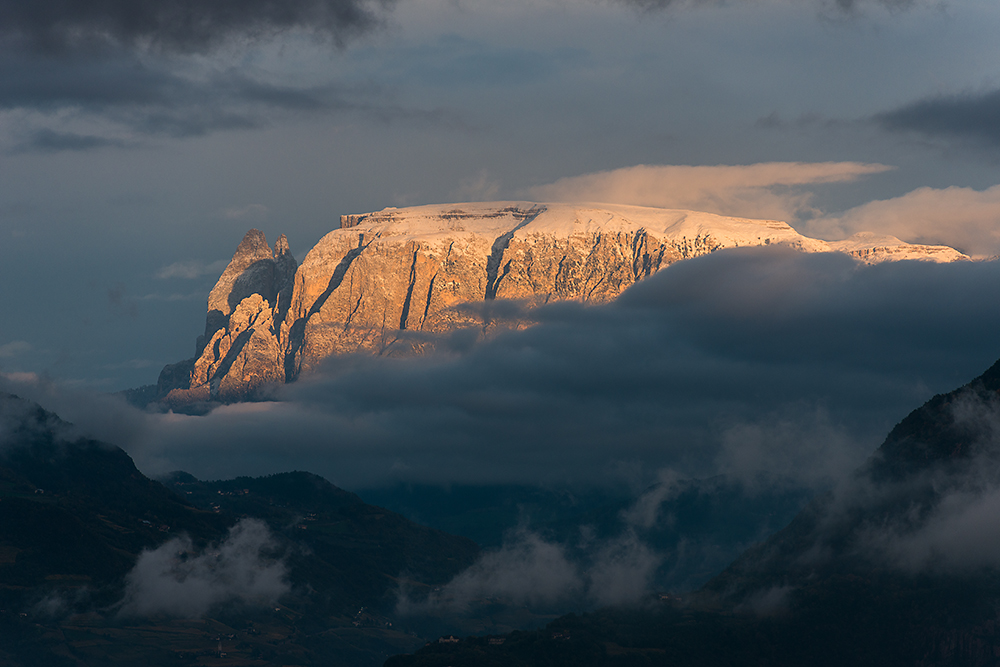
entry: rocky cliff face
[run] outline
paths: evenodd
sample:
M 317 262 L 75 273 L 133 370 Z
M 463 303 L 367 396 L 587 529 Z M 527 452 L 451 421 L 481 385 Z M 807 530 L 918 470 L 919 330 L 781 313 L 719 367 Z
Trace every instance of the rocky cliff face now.
M 209 401 L 231 402 L 256 398 L 265 386 L 285 380 L 279 335 L 290 303 L 297 264 L 290 253 L 286 236 L 281 235 L 271 250 L 262 231 L 254 229 L 247 233 L 220 279 L 209 295 L 205 332 L 196 340 L 196 358 L 165 367 L 160 376 L 157 388 L 167 404 L 173 406 Z
M 672 263 L 730 247 L 780 244 L 809 252 L 843 251 L 865 262 L 917 258 L 943 262 L 969 258 L 948 247 L 909 245 L 890 237 L 858 236 L 835 244 L 802 236 L 785 223 L 735 218 L 697 212 L 614 205 L 585 205 L 498 202 L 414 207 L 341 217 L 341 228 L 326 234 L 297 267 L 283 235 L 272 250 L 261 232 L 250 230 L 209 297 L 205 334 L 198 339 L 195 359 L 165 368 L 157 387 L 170 406 L 199 401 L 235 401 L 255 398 L 268 383 L 291 381 L 330 355 L 348 353 L 409 354 L 426 350 L 439 335 L 467 327 L 486 335 L 499 325 L 484 305 L 497 300 L 518 300 L 529 307 L 560 300 L 605 304 L 630 286 Z M 502 326 L 526 326 L 523 321 L 505 322 Z

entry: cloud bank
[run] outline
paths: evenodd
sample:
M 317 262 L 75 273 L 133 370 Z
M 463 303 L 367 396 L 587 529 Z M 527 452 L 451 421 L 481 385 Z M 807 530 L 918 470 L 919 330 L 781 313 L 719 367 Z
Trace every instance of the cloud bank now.
M 308 469 L 352 490 L 403 480 L 439 483 L 610 482 L 615 470 L 671 468 L 683 476 L 705 477 L 724 472 L 746 478 L 787 479 L 810 487 L 821 486 L 864 460 L 899 419 L 934 393 L 953 389 L 979 374 L 999 354 L 991 332 L 1000 327 L 1000 267 L 995 263 L 861 265 L 840 254 L 809 255 L 773 247 L 722 252 L 674 265 L 627 291 L 617 302 L 597 308 L 562 302 L 533 312 L 540 324 L 453 352 L 410 359 L 391 359 L 362 356 L 332 358 L 319 373 L 279 389 L 276 402 L 224 406 L 203 417 L 75 407 L 72 399 L 53 407 L 102 438 L 123 445 L 148 475 L 184 469 L 204 479 L 267 474 L 277 470 Z M 42 404 L 55 398 L 42 391 Z
M 884 128 L 893 131 L 909 131 L 932 137 L 972 140 L 994 146 L 1000 144 L 1000 126 L 996 123 L 1000 112 L 1000 90 L 989 90 L 984 92 L 937 96 L 915 101 L 896 109 L 874 116 L 874 121 Z
M 258 519 L 243 519 L 232 527 L 224 541 L 198 552 L 187 537 L 174 538 L 154 550 L 146 550 L 140 555 L 134 569 L 126 576 L 126 592 L 119 612 L 126 616 L 145 616 L 164 615 L 183 618 L 197 618 L 205 615 L 214 606 L 235 601 L 253 605 L 271 605 L 289 590 L 284 562 L 270 556 L 276 545 L 266 524 Z
M 791 221 L 816 215 L 820 212 L 811 205 L 812 195 L 804 186 L 852 181 L 867 175 L 880 173 L 892 169 L 886 165 L 851 162 L 821 163 L 776 162 L 736 166 L 643 165 L 561 179 L 553 183 L 528 189 L 530 196 L 541 201 L 583 201 L 624 204 L 703 211 L 735 216 Z

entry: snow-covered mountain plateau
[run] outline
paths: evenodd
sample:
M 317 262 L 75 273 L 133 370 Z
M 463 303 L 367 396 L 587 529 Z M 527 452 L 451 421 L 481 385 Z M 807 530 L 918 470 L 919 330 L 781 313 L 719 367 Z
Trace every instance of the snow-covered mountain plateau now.
M 157 385 L 156 398 L 173 407 L 202 402 L 252 400 L 265 385 L 291 381 L 331 355 L 346 353 L 413 354 L 433 346 L 435 336 L 468 327 L 487 335 L 499 326 L 528 326 L 525 320 L 499 325 L 488 309 L 474 307 L 491 301 L 518 300 L 528 307 L 565 299 L 594 304 L 609 302 L 635 283 L 678 261 L 733 247 L 780 245 L 808 252 L 844 252 L 865 263 L 911 259 L 946 262 L 970 259 L 950 247 L 906 244 L 895 237 L 860 234 L 843 241 L 829 242 L 803 236 L 784 222 L 728 217 L 700 212 L 602 204 L 550 204 L 519 202 L 491 202 L 423 206 L 341 216 L 341 226 L 324 236 L 297 266 L 282 235 L 272 251 L 260 230 L 249 231 L 210 296 L 205 333 L 199 337 L 194 358 L 165 368 Z

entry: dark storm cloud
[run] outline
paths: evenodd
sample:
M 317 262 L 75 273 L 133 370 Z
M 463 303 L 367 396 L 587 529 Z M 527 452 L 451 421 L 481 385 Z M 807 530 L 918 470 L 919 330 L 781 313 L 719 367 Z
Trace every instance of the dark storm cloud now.
M 896 131 L 911 131 L 930 136 L 972 139 L 995 145 L 1000 144 L 1000 89 L 983 93 L 934 97 L 914 102 L 894 110 L 876 115 L 873 119 L 885 129 Z
M 277 402 L 224 406 L 206 416 L 152 415 L 57 396 L 49 384 L 36 398 L 100 438 L 123 446 L 149 475 L 183 468 L 204 479 L 289 469 L 308 469 L 350 489 L 381 485 L 397 479 L 436 482 L 616 481 L 669 468 L 682 477 L 728 473 L 748 483 L 824 486 L 862 462 L 876 448 L 892 425 L 933 394 L 965 384 L 1000 356 L 994 333 L 1000 326 L 1000 266 L 995 262 L 936 264 L 906 261 L 865 267 L 840 254 L 808 254 L 773 248 L 726 251 L 676 264 L 628 290 L 617 302 L 596 308 L 563 302 L 534 312 L 540 324 L 478 344 L 459 340 L 448 353 L 405 359 L 352 356 L 332 358 L 319 373 L 279 389 Z
M 410 359 L 343 357 L 330 359 L 322 371 L 281 389 L 279 402 L 227 406 L 203 417 L 149 416 L 144 430 L 113 439 L 126 447 L 144 470 L 153 474 L 180 468 L 211 478 L 305 468 L 352 489 L 402 479 L 439 482 L 610 480 L 638 467 L 675 470 L 684 476 L 707 476 L 720 472 L 821 486 L 860 463 L 877 446 L 893 424 L 933 393 L 959 386 L 983 370 L 999 353 L 993 333 L 1000 324 L 1000 269 L 996 263 L 894 263 L 866 267 L 838 254 L 809 255 L 780 249 L 746 249 L 683 262 L 630 289 L 614 304 L 590 308 L 563 302 L 536 312 L 541 324 L 457 352 Z
M 37 53 L 67 55 L 76 50 L 92 50 L 118 45 L 129 47 L 151 47 L 162 50 L 182 53 L 205 52 L 232 40 L 268 38 L 285 31 L 298 29 L 329 37 L 339 42 L 353 34 L 374 28 L 395 0 L 4 0 L 0 5 L 0 33 L 8 43 L 15 43 Z
M 950 401 L 947 410 L 953 434 L 961 434 L 962 440 L 955 445 L 972 456 L 941 461 L 903 479 L 886 481 L 863 478 L 850 487 L 841 503 L 833 506 L 827 525 L 836 526 L 842 515 L 867 510 L 878 517 L 860 528 L 857 548 L 860 552 L 908 571 L 966 572 L 983 568 L 1000 568 L 1000 530 L 995 519 L 1000 506 L 1000 402 L 994 395 L 963 389 Z M 886 505 L 907 508 L 905 512 L 879 513 Z
M 16 148 L 14 152 L 47 152 L 70 151 L 79 152 L 108 147 L 123 147 L 128 146 L 126 142 L 93 135 L 87 135 L 68 132 L 58 132 L 48 129 L 42 129 L 33 133 L 29 139 Z
M 170 0 L 163 2 L 120 0 L 69 2 L 51 0 L 39 3 L 0 1 L 0 109 L 35 113 L 15 135 L 8 148 L 14 152 L 69 150 L 135 145 L 146 136 L 195 137 L 218 131 L 260 128 L 271 125 L 279 114 L 349 113 L 378 122 L 405 120 L 420 123 L 453 122 L 437 110 L 410 109 L 395 103 L 373 85 L 289 85 L 237 67 L 225 68 L 191 57 L 227 44 L 260 41 L 294 29 L 342 43 L 347 36 L 377 27 L 395 0 L 293 0 L 287 3 L 268 0 Z M 102 132 L 81 131 L 80 124 L 98 122 Z
M 52 116 L 65 112 L 75 119 L 99 119 L 117 128 L 111 136 L 47 127 L 35 128 L 13 146 L 13 152 L 71 150 L 83 150 L 100 147 L 128 147 L 144 137 L 193 137 L 226 130 L 251 129 L 269 125 L 280 114 L 352 114 L 379 122 L 451 123 L 455 120 L 440 112 L 404 108 L 392 102 L 383 91 L 369 85 L 343 85 L 291 86 L 258 79 L 230 68 L 194 74 L 178 70 L 167 62 L 147 61 L 125 51 L 88 56 L 69 61 L 51 57 L 31 57 L 8 50 L 0 52 L 0 109 L 33 111 Z

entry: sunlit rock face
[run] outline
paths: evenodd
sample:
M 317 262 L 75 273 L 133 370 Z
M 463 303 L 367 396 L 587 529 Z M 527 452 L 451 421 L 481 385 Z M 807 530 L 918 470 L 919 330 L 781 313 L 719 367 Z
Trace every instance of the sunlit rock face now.
M 247 233 L 220 279 L 209 295 L 205 334 L 198 338 L 194 360 L 168 366 L 161 374 L 158 387 L 169 390 L 163 402 L 174 407 L 204 401 L 232 402 L 256 398 L 264 387 L 285 380 L 279 334 L 281 325 L 291 300 L 293 281 L 297 265 L 289 251 L 287 237 L 280 236 L 272 251 L 261 231 L 253 229 Z M 190 369 L 185 382 L 178 379 L 178 367 Z
M 515 299 L 534 305 L 562 299 L 601 304 L 614 299 L 633 283 L 678 260 L 738 245 L 787 244 L 812 250 L 817 242 L 803 237 L 783 223 L 742 220 L 701 213 L 618 206 L 584 206 L 501 202 L 390 209 L 365 215 L 343 216 L 341 228 L 326 235 L 307 256 L 298 272 L 288 320 L 286 377 L 293 377 L 331 354 L 365 351 L 383 354 L 406 354 L 428 344 L 422 334 L 438 334 L 464 327 L 477 327 L 487 333 L 496 323 L 461 305 Z
M 520 201 L 425 206 L 341 216 L 341 228 L 326 234 L 297 268 L 283 235 L 272 250 L 261 232 L 250 230 L 209 297 L 205 334 L 199 340 L 188 383 L 176 382 L 165 402 L 176 406 L 191 401 L 234 401 L 252 399 L 270 383 L 291 381 L 331 355 L 357 352 L 388 355 L 419 353 L 433 347 L 438 336 L 464 328 L 486 336 L 498 328 L 530 325 L 526 319 L 497 321 L 489 304 L 514 300 L 529 308 L 552 301 L 569 300 L 597 304 L 611 301 L 636 282 L 677 261 L 732 247 L 781 245 L 809 252 L 842 251 L 868 263 L 899 259 L 951 261 L 969 258 L 948 247 L 909 245 L 894 238 L 863 235 L 833 243 L 805 237 L 783 222 L 744 219 L 697 212 L 616 205 L 537 204 Z M 161 376 L 161 391 L 187 367 L 173 364 L 166 380 Z

